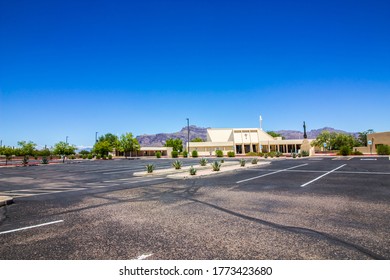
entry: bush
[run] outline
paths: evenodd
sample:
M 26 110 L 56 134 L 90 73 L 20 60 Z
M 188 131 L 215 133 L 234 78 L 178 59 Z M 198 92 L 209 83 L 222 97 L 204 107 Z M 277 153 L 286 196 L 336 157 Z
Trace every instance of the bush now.
M 246 163 L 245 159 L 240 159 L 239 162 L 241 167 L 244 167 Z
M 171 154 L 172 158 L 178 158 L 179 153 L 176 151 L 172 151 Z
M 221 163 L 217 161 L 213 162 L 211 166 L 212 166 L 213 171 L 220 171 Z
M 28 165 L 29 161 L 29 157 L 28 156 L 24 156 L 22 162 L 22 163 L 24 166 Z
M 157 158 L 161 158 L 162 154 L 161 156 L 161 152 L 156 152 L 156 154 L 155 154 Z
M 277 151 L 275 155 L 277 158 L 278 158 L 283 155 L 281 152 Z
M 219 157 L 223 157 L 223 152 L 220 150 L 216 150 L 215 153 L 216 156 Z
M 177 160 L 173 162 L 172 165 L 175 169 L 181 169 L 182 166 L 182 162 L 178 160 Z
M 257 158 L 253 158 L 251 162 L 253 164 L 257 164 L 258 163 L 258 159 Z
M 275 157 L 276 156 L 276 152 L 270 152 L 269 155 L 271 158 Z
M 352 155 L 363 155 L 363 153 L 359 151 L 355 150 L 357 151 L 352 152 Z
M 45 155 L 43 158 L 42 156 L 42 159 L 41 163 L 44 164 L 48 164 L 49 162 L 47 157 Z
M 389 155 L 390 153 L 390 146 L 386 145 L 378 145 L 377 148 L 377 154 L 380 155 Z
M 148 164 L 146 165 L 147 173 L 153 173 L 153 172 L 155 168 L 156 167 L 152 164 Z
M 99 160 L 101 159 L 101 155 L 96 155 L 96 159 Z
M 310 155 L 309 151 L 307 151 L 303 150 L 302 152 L 301 150 L 301 156 L 304 157 L 308 157 Z
M 296 153 L 292 153 L 292 157 L 295 158 L 297 157 L 297 154 Z
M 269 158 L 268 157 L 268 153 L 265 153 L 264 156 L 265 159 Z
M 198 156 L 198 151 L 194 150 L 192 152 L 192 156 L 193 158 L 197 158 Z
M 255 156 L 259 155 L 255 152 L 250 152 L 245 154 L 247 155 L 245 156 Z
M 183 157 L 186 158 L 188 157 L 188 152 L 186 151 L 183 152 Z
M 88 157 L 88 155 L 87 154 L 83 154 L 82 157 L 82 159 L 87 159 Z M 91 154 L 91 156 L 92 156 L 92 155 Z
M 206 166 L 208 161 L 206 160 L 208 159 L 202 158 L 201 158 L 199 163 L 200 163 L 201 166 Z
M 192 166 L 191 166 L 190 170 L 189 168 L 190 175 L 196 175 L 197 170 Z
M 235 157 L 235 153 L 232 151 L 230 151 L 227 153 L 228 157 Z
M 90 160 L 93 159 L 93 155 L 91 154 L 90 154 L 86 157 Z
M 114 159 L 113 158 L 111 154 L 109 155 L 108 156 L 109 161 L 110 160 Z
M 340 148 L 340 152 L 339 153 L 343 156 L 345 156 L 350 155 L 351 151 L 349 147 L 347 146 L 343 146 Z

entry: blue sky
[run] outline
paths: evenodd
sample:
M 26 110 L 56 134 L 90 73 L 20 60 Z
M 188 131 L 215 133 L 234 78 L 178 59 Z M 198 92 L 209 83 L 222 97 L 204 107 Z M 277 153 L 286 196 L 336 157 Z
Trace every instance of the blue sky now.
M 0 0 L 0 137 L 4 145 L 14 145 L 21 140 L 30 140 L 40 145 L 53 145 L 69 136 L 69 143 L 81 146 L 93 145 L 95 134 L 131 132 L 136 135 L 178 131 L 186 125 L 186 117 L 194 125 L 206 127 L 259 127 L 259 115 L 263 115 L 263 129 L 268 130 L 294 129 L 302 131 L 302 122 L 306 121 L 308 130 L 328 126 L 349 131 L 363 131 L 371 128 L 377 131 L 390 131 L 390 1 L 363 1 L 205 1 L 163 1 L 82 1 L 38 1 Z

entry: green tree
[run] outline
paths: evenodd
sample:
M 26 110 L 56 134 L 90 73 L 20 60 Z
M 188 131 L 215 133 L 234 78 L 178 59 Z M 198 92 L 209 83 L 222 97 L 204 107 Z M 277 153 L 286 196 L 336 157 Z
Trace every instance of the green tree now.
M 366 147 L 368 145 L 367 142 L 368 141 L 367 138 L 368 134 L 374 133 L 374 130 L 373 129 L 369 129 L 366 131 L 360 132 L 358 133 L 357 146 L 362 146 Z
M 134 151 L 139 151 L 140 149 L 140 145 L 138 141 L 133 135 L 132 133 L 126 133 L 121 135 L 118 145 L 119 151 L 124 152 L 126 159 L 127 157 L 127 153 L 130 153 L 130 158 L 132 155 L 131 153 Z
M 111 133 L 108 133 L 100 137 L 99 138 L 98 142 L 105 141 L 107 141 L 110 145 L 112 149 L 117 148 L 119 143 L 119 141 L 118 136 L 115 135 Z
M 63 163 L 65 160 L 65 156 L 72 155 L 70 154 L 75 154 L 76 147 L 65 142 L 61 141 L 57 143 L 56 143 L 54 147 L 53 153 L 56 155 L 64 156 L 63 157 Z
M 273 137 L 282 137 L 283 139 L 282 135 L 277 133 L 273 131 L 267 131 L 267 135 L 268 134 Z
M 112 144 L 107 140 L 98 140 L 100 141 L 96 142 L 93 148 L 93 152 L 98 155 L 105 156 L 107 156 L 109 152 L 112 152 L 113 148 Z
M 204 139 L 203 139 L 199 137 L 195 137 L 197 138 L 193 138 L 190 142 L 204 142 Z
M 325 130 L 324 129 L 316 138 L 316 139 L 311 142 L 311 146 L 322 147 L 326 144 L 327 149 L 331 150 L 332 148 L 331 144 L 332 140 L 332 136 L 330 132 Z
M 175 139 L 169 138 L 171 139 L 167 139 L 165 145 L 163 146 L 168 147 L 172 147 L 173 149 L 173 151 L 182 152 L 183 148 L 183 144 L 181 139 L 177 138 Z
M 9 162 L 12 158 L 12 155 L 14 155 L 14 149 L 11 147 L 3 147 L 1 148 L 0 146 L 1 151 L 0 154 L 5 156 L 6 160 L 6 165 L 8 164 L 8 160 Z
M 17 143 L 20 148 L 20 155 L 25 156 L 31 156 L 35 155 L 36 151 L 36 144 L 30 141 L 28 142 L 24 141 L 20 141 Z

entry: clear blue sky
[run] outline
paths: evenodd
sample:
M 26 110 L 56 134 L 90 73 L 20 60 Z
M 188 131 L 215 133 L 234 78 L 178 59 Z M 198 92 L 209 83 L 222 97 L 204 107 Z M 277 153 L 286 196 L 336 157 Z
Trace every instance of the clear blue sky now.
M 191 1 L 142 0 L 138 1 L 85 1 L 81 0 L 45 1 L 0 0 L 0 137 L 4 145 L 14 145 L 21 140 L 31 140 L 40 145 L 52 145 L 69 137 L 69 143 L 86 147 L 93 144 L 96 131 L 99 135 L 109 132 L 116 134 L 131 132 L 136 135 L 178 131 L 186 125 L 186 117 L 192 124 L 205 127 L 258 127 L 261 113 L 265 130 L 302 129 L 302 122 L 306 121 L 308 130 L 328 126 L 349 131 L 363 131 L 371 128 L 377 131 L 390 131 L 390 0 L 347 1 L 226 1 L 197 0 Z

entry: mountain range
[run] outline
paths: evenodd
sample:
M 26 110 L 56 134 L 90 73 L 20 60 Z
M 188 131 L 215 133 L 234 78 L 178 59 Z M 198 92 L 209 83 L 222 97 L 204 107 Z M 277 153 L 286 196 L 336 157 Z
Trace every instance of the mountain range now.
M 139 142 L 141 146 L 158 147 L 164 146 L 166 140 L 170 138 L 178 138 L 182 140 L 184 145 L 188 138 L 188 134 L 187 127 L 183 127 L 180 131 L 171 133 L 162 133 L 146 135 L 147 134 L 141 135 L 136 137 Z M 315 139 L 322 131 L 326 130 L 330 132 L 349 134 L 356 136 L 359 133 L 353 132 L 348 132 L 341 130 L 336 129 L 329 127 L 323 127 L 325 128 L 315 129 L 306 132 L 309 139 Z M 199 138 L 206 140 L 207 138 L 207 128 L 199 127 L 192 125 L 190 127 L 190 139 Z M 289 130 L 280 130 L 275 132 L 281 135 L 286 139 L 303 139 L 303 131 Z

